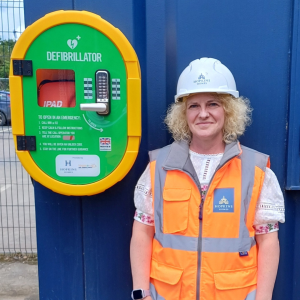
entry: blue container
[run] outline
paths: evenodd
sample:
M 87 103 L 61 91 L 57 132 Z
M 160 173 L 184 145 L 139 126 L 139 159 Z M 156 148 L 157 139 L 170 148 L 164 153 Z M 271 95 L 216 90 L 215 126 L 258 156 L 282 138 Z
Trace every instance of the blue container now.
M 149 1 L 133 0 L 101 0 L 51 1 L 25 0 L 25 20 L 27 26 L 49 12 L 61 9 L 87 10 L 98 14 L 123 32 L 136 50 L 142 69 L 142 97 L 143 133 L 139 156 L 133 168 L 123 180 L 105 192 L 91 197 L 69 197 L 55 194 L 39 184 L 35 184 L 40 292 L 40 299 L 82 300 L 103 299 L 129 299 L 132 286 L 129 257 L 129 247 L 134 210 L 133 193 L 135 184 L 148 162 L 147 152 L 170 143 L 171 138 L 163 124 L 163 119 L 168 105 L 173 102 L 178 76 L 190 61 L 204 56 L 217 58 L 231 70 L 235 77 L 240 94 L 249 98 L 253 108 L 253 123 L 241 139 L 242 144 L 271 155 L 271 167 L 277 176 L 286 198 L 286 223 L 280 226 L 281 257 L 273 299 L 299 299 L 300 289 L 299 281 L 300 275 L 300 239 L 296 233 L 300 231 L 300 193 L 297 187 L 300 183 L 299 129 L 300 120 L 298 116 L 300 87 L 298 78 L 300 70 L 297 58 L 300 48 L 298 39 L 299 17 L 299 0 L 274 1 L 204 0 L 153 0 Z M 291 118 L 288 112 L 291 107 Z

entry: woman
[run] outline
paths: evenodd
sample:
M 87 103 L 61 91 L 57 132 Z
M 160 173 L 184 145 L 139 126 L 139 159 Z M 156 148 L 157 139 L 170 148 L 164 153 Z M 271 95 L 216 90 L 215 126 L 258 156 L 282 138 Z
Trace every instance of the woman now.
M 136 187 L 135 196 L 136 211 L 131 244 L 131 261 L 133 280 L 132 299 L 164 300 L 271 300 L 279 259 L 278 222 L 284 222 L 284 203 L 282 193 L 275 175 L 270 169 L 268 156 L 240 145 L 237 139 L 242 134 L 249 123 L 251 111 L 248 100 L 240 97 L 231 72 L 217 60 L 210 58 L 202 58 L 191 62 L 179 78 L 174 104 L 170 107 L 165 121 L 175 141 L 172 145 L 150 152 L 150 163 L 141 177 Z

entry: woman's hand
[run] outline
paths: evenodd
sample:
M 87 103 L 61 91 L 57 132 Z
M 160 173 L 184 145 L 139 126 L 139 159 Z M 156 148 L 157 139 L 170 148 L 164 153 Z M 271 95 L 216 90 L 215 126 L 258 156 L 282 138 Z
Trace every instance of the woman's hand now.
M 256 239 L 258 246 L 258 270 L 257 287 L 256 300 L 271 300 L 278 267 L 279 259 L 279 251 L 278 231 L 266 234 L 256 235 Z
M 131 264 L 133 283 L 133 289 L 143 289 L 148 290 L 150 287 L 150 266 L 152 251 L 152 244 L 154 233 L 154 226 L 146 225 L 135 220 L 133 225 L 132 240 L 131 238 L 130 253 Z M 144 300 L 152 300 L 151 296 L 147 296 Z

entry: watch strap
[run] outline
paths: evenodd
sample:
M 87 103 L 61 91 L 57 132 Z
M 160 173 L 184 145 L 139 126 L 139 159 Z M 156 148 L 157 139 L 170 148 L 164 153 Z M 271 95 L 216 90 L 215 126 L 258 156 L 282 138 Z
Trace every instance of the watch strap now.
M 143 290 L 143 294 L 144 298 L 148 296 L 151 296 L 150 290 Z

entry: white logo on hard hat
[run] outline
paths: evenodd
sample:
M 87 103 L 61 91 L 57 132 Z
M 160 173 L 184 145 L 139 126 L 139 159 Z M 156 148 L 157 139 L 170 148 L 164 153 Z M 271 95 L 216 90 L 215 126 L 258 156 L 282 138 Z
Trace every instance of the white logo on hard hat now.
M 198 79 L 193 82 L 196 83 L 198 85 L 206 84 L 210 82 L 210 79 L 207 78 L 201 73 L 198 78 Z

